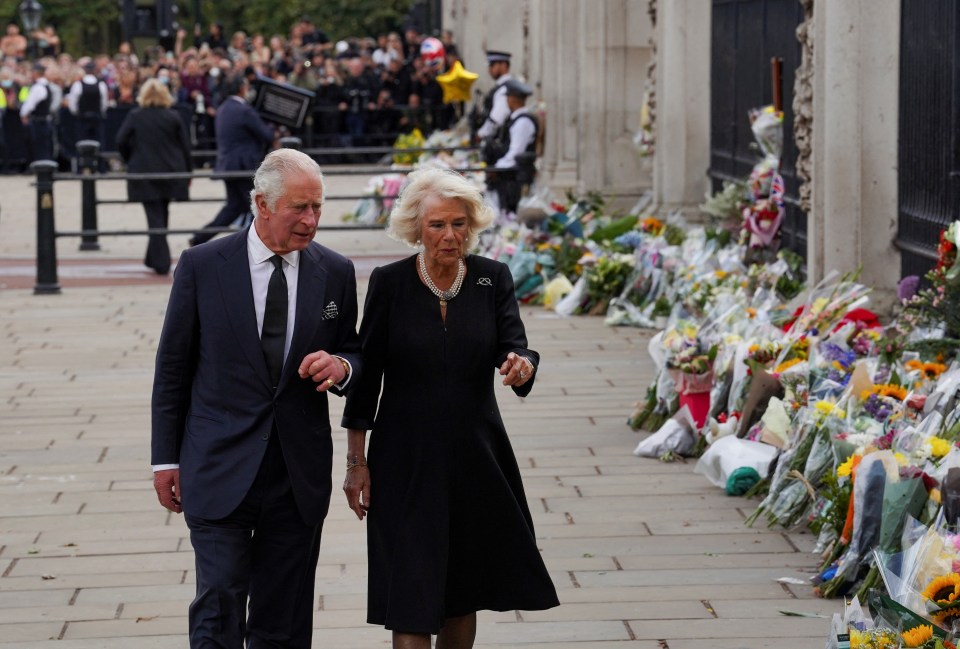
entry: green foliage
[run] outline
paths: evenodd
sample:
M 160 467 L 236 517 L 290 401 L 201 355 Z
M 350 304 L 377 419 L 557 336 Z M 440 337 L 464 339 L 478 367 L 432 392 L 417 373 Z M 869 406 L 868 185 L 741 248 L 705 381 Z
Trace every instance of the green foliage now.
M 288 38 L 292 26 L 304 15 L 309 15 L 315 26 L 325 32 L 332 41 L 353 37 L 373 36 L 393 30 L 400 30 L 415 0 L 297 0 L 279 3 L 274 0 L 251 0 L 229 2 L 201 0 L 202 32 L 206 35 L 211 22 L 218 21 L 224 25 L 224 34 L 227 40 L 234 31 L 243 30 L 249 34 L 260 33 L 267 38 L 276 33 Z M 120 39 L 121 4 L 115 0 L 42 0 L 43 10 L 42 24 L 54 24 L 62 42 L 62 50 L 76 56 L 104 52 L 112 53 Z M 176 2 L 178 10 L 175 19 L 187 33 L 185 46 L 192 46 L 195 4 L 193 0 Z M 14 20 L 20 23 L 17 10 L 20 0 L 0 0 L 0 14 L 4 21 Z
M 664 229 L 663 236 L 667 243 L 671 245 L 678 246 L 682 244 L 686 236 L 684 229 L 676 225 L 667 224 Z
M 590 239 L 598 243 L 606 241 L 610 241 L 634 229 L 639 219 L 639 215 L 629 215 L 614 219 L 609 223 L 597 229 L 590 235 Z
M 206 12 L 205 16 L 215 17 L 223 22 L 225 34 L 229 36 L 235 29 L 243 29 L 249 32 L 259 31 L 268 37 L 272 34 L 288 35 L 291 27 L 301 16 L 308 15 L 316 27 L 325 32 L 332 41 L 357 36 L 372 36 L 393 30 L 399 30 L 415 0 L 328 0 L 324 2 L 297 0 L 293 2 L 278 3 L 274 0 L 247 0 L 242 3 L 237 2 L 229 11 L 221 5 L 218 13 Z
M 78 2 L 71 0 L 42 0 L 43 11 L 41 28 L 47 24 L 54 25 L 61 40 L 61 50 L 73 54 L 97 53 L 111 49 L 109 38 L 110 32 L 116 28 L 120 18 L 120 6 L 116 0 L 85 0 Z M 11 19 L 21 26 L 21 31 L 25 33 L 17 11 L 21 0 L 0 0 L 0 12 L 4 25 Z
M 779 296 L 786 302 L 790 301 L 802 291 L 805 285 L 805 261 L 800 255 L 788 249 L 783 249 L 778 252 L 778 256 L 788 264 L 789 271 L 778 278 L 776 285 L 776 290 Z
M 734 182 L 724 181 L 722 190 L 713 195 L 706 195 L 704 203 L 699 206 L 702 211 L 720 220 L 738 221 L 740 217 L 741 204 L 746 196 L 746 184 L 741 181 Z

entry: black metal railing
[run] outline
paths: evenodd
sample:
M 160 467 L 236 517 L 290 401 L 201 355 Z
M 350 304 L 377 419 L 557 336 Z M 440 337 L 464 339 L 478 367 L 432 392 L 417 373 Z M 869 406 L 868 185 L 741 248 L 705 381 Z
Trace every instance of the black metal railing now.
M 255 171 L 215 172 L 205 171 L 154 173 L 100 173 L 99 143 L 95 141 L 81 141 L 77 143 L 79 173 L 58 173 L 58 165 L 55 161 L 43 160 L 32 163 L 30 169 L 36 176 L 37 204 L 37 252 L 36 259 L 37 277 L 34 294 L 60 293 L 57 268 L 56 239 L 67 237 L 81 238 L 80 251 L 100 250 L 99 236 L 136 236 L 208 233 L 213 234 L 235 231 L 233 227 L 101 230 L 98 226 L 98 206 L 106 204 L 130 204 L 126 199 L 100 199 L 97 195 L 97 183 L 108 181 L 194 179 L 221 179 L 251 177 Z M 56 230 L 54 215 L 54 186 L 56 182 L 81 182 L 81 230 Z M 406 174 L 413 169 L 395 169 L 388 166 L 352 166 L 348 168 L 324 170 L 324 176 L 359 176 L 391 173 Z M 325 224 L 321 227 L 326 230 L 383 230 L 383 224 Z M 324 201 L 341 200 L 356 200 L 371 198 L 369 194 L 327 194 Z M 281 146 L 300 149 L 302 143 L 298 138 L 283 138 Z M 223 197 L 192 198 L 189 202 L 223 202 Z M 433 149 L 389 149 L 394 153 L 414 153 Z M 375 196 L 380 200 L 397 199 L 396 193 Z M 468 167 L 457 170 L 463 172 L 482 171 L 485 167 Z M 315 150 L 303 150 L 308 154 L 315 155 Z
M 786 212 L 781 229 L 781 246 L 806 257 L 807 235 L 807 217 L 798 204 L 799 179 L 796 174 L 797 149 L 793 136 L 792 92 L 796 71 L 801 61 L 801 47 L 796 37 L 796 28 L 803 19 L 803 7 L 795 0 L 713 0 L 711 24 L 711 133 L 709 174 L 714 191 L 720 190 L 724 179 L 746 179 L 761 156 L 755 146 L 748 115 L 749 109 L 773 103 L 774 91 L 770 69 L 771 58 L 782 59 L 781 88 L 782 92 L 784 144 L 780 164 L 780 172 L 784 179 Z
M 954 0 L 928 0 L 924 2 L 902 2 L 900 53 L 898 149 L 898 231 L 896 243 L 901 252 L 901 276 L 924 275 L 935 263 L 940 232 L 960 215 L 960 149 L 958 133 L 960 126 L 960 98 L 956 91 L 960 82 L 960 4 Z

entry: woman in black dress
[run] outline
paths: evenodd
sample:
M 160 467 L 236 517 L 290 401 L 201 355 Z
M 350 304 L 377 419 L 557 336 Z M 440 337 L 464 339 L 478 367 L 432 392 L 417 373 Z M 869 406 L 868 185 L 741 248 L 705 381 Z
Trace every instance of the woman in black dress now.
M 556 592 L 539 553 L 517 463 L 498 410 L 493 381 L 496 371 L 518 396 L 527 396 L 533 385 L 540 356 L 528 347 L 509 269 L 502 263 L 467 254 L 494 216 L 475 187 L 456 172 L 431 169 L 411 173 L 390 219 L 390 235 L 423 251 L 414 256 L 377 269 L 371 275 L 360 332 L 363 343 L 363 369 L 345 407 L 343 426 L 348 429 L 347 473 L 344 486 L 349 506 L 361 520 L 368 514 L 368 622 L 392 629 L 394 648 L 429 649 L 431 634 L 438 634 L 438 649 L 469 649 L 474 643 L 477 610 L 540 610 L 559 605 Z M 372 430 L 368 455 L 365 451 L 366 430 Z
M 165 85 L 156 79 L 150 79 L 143 84 L 136 99 L 139 105 L 128 114 L 117 133 L 116 138 L 119 152 L 127 164 L 127 171 L 131 173 L 166 172 L 183 172 L 192 170 L 190 143 L 185 126 L 179 115 L 170 108 L 173 98 Z M 128 201 L 143 203 L 149 229 L 168 228 L 170 200 L 189 200 L 189 179 L 141 180 L 127 180 Z M 166 235 L 149 235 L 144 264 L 164 276 L 169 273 L 171 257 Z

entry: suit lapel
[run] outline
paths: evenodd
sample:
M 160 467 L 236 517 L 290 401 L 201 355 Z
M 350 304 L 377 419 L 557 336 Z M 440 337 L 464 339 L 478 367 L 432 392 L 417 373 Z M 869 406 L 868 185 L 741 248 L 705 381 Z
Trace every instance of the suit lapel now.
M 326 272 L 322 264 L 323 253 L 318 245 L 311 244 L 301 252 L 298 273 L 297 301 L 295 315 L 295 319 L 290 348 L 278 387 L 283 386 L 294 369 L 298 367 L 305 355 L 318 350 L 309 348 L 314 338 L 314 333 L 322 320 L 324 307 L 322 303 L 327 279 Z
M 272 387 L 261 346 L 252 291 L 250 268 L 247 252 L 247 229 L 234 235 L 234 242 L 219 253 L 225 258 L 219 270 L 220 293 L 224 301 L 225 309 L 242 351 L 257 374 L 267 387 Z

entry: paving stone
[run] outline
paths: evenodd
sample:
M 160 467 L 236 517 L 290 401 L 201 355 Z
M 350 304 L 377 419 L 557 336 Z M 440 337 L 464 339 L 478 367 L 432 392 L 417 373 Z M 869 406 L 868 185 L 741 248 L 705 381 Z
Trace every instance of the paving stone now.
M 7 625 L 23 623 L 53 622 L 57 623 L 96 620 L 108 620 L 114 618 L 117 611 L 116 607 L 106 606 L 76 606 L 68 605 L 54 606 L 44 605 L 46 606 L 30 607 L 19 606 L 12 608 L 0 607 L 0 629 L 5 629 Z
M 841 610 L 841 602 L 818 600 L 807 586 L 783 586 L 773 580 L 784 575 L 806 577 L 817 559 L 808 553 L 816 538 L 742 525 L 757 502 L 728 497 L 693 472 L 694 461 L 667 464 L 631 455 L 644 436 L 628 429 L 624 421 L 655 373 L 646 350 L 652 332 L 603 326 L 602 318 L 567 318 L 523 304 L 530 344 L 545 357 L 534 393 L 521 401 L 505 390 L 496 392 L 525 482 L 540 547 L 564 606 L 545 612 L 481 612 L 477 648 L 610 649 L 623 646 L 662 649 L 661 638 L 670 649 L 764 647 L 788 637 L 791 647 L 821 647 L 828 625 L 820 618 L 783 618 L 779 609 L 829 614 Z M 153 493 L 149 465 L 149 405 L 154 355 L 169 290 L 169 279 L 143 286 L 83 288 L 66 284 L 62 296 L 33 296 L 28 289 L 5 290 L 0 305 L 0 435 L 0 646 L 34 649 L 164 649 L 185 646 L 187 608 L 195 589 L 192 553 L 183 519 L 160 510 Z M 365 623 L 366 597 L 365 525 L 356 521 L 337 492 L 324 531 L 317 581 L 316 647 L 390 647 L 390 632 Z M 323 240 L 354 254 L 408 254 L 378 233 L 322 233 Z M 0 224 L 0 258 L 31 248 L 32 214 L 5 214 Z M 97 257 L 138 266 L 144 241 L 131 237 L 106 241 Z M 0 191 L 29 205 L 35 200 L 26 178 L 0 177 Z M 209 218 L 209 205 L 178 204 L 178 219 L 201 226 Z M 74 241 L 57 241 L 65 273 L 89 255 L 77 253 Z M 102 223 L 124 227 L 120 209 L 103 216 Z M 336 456 L 345 453 L 345 434 L 338 430 L 333 435 Z M 373 264 L 355 256 L 361 273 L 360 292 Z M 186 236 L 171 236 L 174 255 L 185 248 Z M 338 421 L 344 400 L 332 399 L 331 418 Z M 222 185 L 204 180 L 196 184 L 222 195 Z M 122 183 L 103 191 L 123 195 Z M 78 186 L 64 193 L 79 202 Z M 334 470 L 334 485 L 343 479 L 342 470 Z

